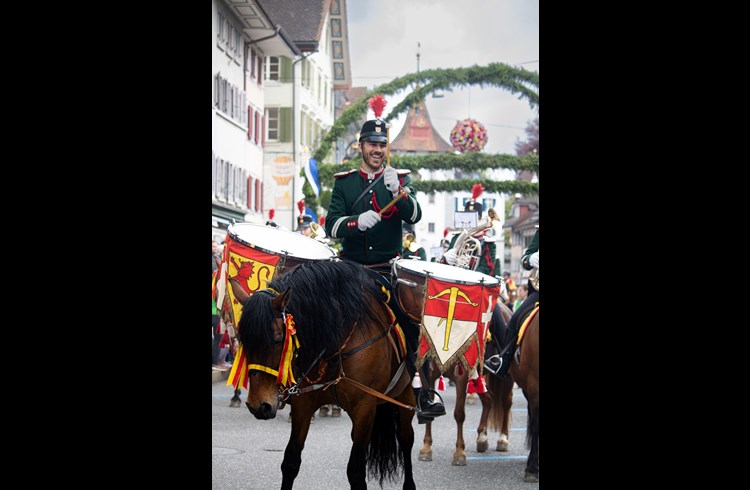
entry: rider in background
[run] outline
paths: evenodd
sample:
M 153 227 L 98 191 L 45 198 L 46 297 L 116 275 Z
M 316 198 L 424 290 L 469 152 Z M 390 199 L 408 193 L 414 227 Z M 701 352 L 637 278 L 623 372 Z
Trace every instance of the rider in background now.
M 426 250 L 417 243 L 414 231 L 408 229 L 404 226 L 403 248 L 401 255 L 402 260 L 412 258 L 426 261 L 427 259 Z
M 496 262 L 496 245 L 494 236 L 485 236 L 492 227 L 488 225 L 486 229 L 472 236 L 480 240 L 480 252 L 478 260 L 479 262 L 474 270 L 494 277 Z M 481 184 L 475 184 L 472 188 L 472 198 L 465 203 L 465 211 L 474 212 L 478 213 L 478 221 L 482 219 L 483 208 L 483 204 L 476 200 L 483 191 Z M 457 264 L 459 251 L 454 249 L 457 240 L 461 233 L 459 232 L 452 237 L 448 251 L 444 253 L 443 257 L 446 263 L 454 266 Z
M 505 351 L 501 357 L 502 363 L 497 373 L 498 377 L 504 377 L 507 373 L 513 358 L 518 338 L 519 320 L 526 315 L 530 309 L 534 307 L 539 300 L 539 292 L 533 286 L 529 279 L 526 286 L 528 293 L 527 297 L 519 307 L 515 309 L 508 323 L 506 332 L 501 341 L 502 347 Z M 531 270 L 534 268 L 539 268 L 539 230 L 537 229 L 531 242 L 521 259 L 521 266 L 526 270 Z
M 397 170 L 389 165 L 385 167 L 388 139 L 386 121 L 379 119 L 365 121 L 360 131 L 359 146 L 362 159 L 359 169 L 341 172 L 334 175 L 335 179 L 331 201 L 325 223 L 325 231 L 329 237 L 341 239 L 340 259 L 361 263 L 390 281 L 391 276 L 391 260 L 400 258 L 402 249 L 402 223 L 415 224 L 421 220 L 422 211 L 411 183 L 410 170 Z M 406 366 L 411 378 L 415 377 L 420 325 L 409 320 L 399 307 L 395 295 L 391 295 L 390 305 L 404 332 L 409 349 Z M 446 413 L 443 403 L 430 401 L 431 390 L 423 386 L 417 394 L 418 419 L 422 424 Z M 391 201 L 401 195 L 393 207 L 379 214 Z M 423 369 L 428 369 L 430 363 L 424 362 Z

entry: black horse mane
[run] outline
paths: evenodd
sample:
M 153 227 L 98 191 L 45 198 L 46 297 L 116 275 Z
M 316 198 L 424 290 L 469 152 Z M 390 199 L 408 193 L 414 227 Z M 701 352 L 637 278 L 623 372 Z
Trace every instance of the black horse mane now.
M 323 359 L 336 352 L 350 332 L 356 321 L 356 328 L 364 329 L 368 323 L 378 322 L 377 318 L 376 301 L 385 301 L 386 297 L 375 283 L 366 274 L 362 265 L 346 261 L 304 262 L 269 283 L 265 291 L 272 289 L 282 293 L 291 287 L 291 296 L 286 312 L 293 315 L 300 346 L 298 353 L 297 365 L 306 370 L 321 351 L 325 351 Z M 272 325 L 274 314 L 271 302 L 275 295 L 258 291 L 246 300 L 238 327 L 238 337 L 249 355 L 268 352 L 273 346 L 273 334 Z

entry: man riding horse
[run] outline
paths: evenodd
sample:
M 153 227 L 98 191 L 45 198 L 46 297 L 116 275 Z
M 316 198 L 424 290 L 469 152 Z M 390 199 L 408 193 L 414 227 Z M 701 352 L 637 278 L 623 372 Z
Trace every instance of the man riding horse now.
M 328 213 L 325 222 L 325 230 L 329 237 L 341 239 L 340 259 L 361 263 L 370 271 L 375 271 L 372 277 L 390 292 L 391 260 L 399 258 L 402 250 L 402 223 L 414 224 L 420 221 L 422 212 L 411 183 L 410 170 L 397 170 L 390 166 L 388 129 L 390 125 L 379 118 L 386 101 L 380 95 L 369 100 L 377 119 L 365 121 L 360 132 L 359 147 L 362 157 L 361 168 L 334 174 L 335 181 Z M 412 380 L 417 370 L 416 362 L 420 325 L 410 320 L 392 295 L 389 304 L 404 331 L 409 349 L 406 366 Z M 443 403 L 430 400 L 434 390 L 422 386 L 417 396 L 417 413 L 419 423 L 424 423 L 446 413 Z M 429 369 L 430 362 L 425 362 L 421 370 Z M 429 378 L 423 373 L 423 379 Z

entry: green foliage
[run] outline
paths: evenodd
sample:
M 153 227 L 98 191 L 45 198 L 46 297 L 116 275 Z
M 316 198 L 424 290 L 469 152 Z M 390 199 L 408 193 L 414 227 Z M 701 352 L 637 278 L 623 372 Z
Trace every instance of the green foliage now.
M 484 188 L 484 192 L 493 193 L 521 193 L 527 195 L 534 194 L 538 194 L 538 184 L 522 180 L 507 181 L 467 179 L 462 179 L 458 180 L 449 180 L 445 181 L 427 180 L 413 181 L 414 190 L 426 193 L 441 192 L 452 192 L 469 191 L 474 184 L 481 183 Z
M 357 122 L 368 109 L 368 99 L 376 94 L 391 95 L 411 87 L 417 87 L 389 112 L 384 120 L 389 121 L 406 111 L 414 103 L 423 101 L 430 94 L 457 86 L 479 85 L 483 87 L 493 86 L 505 89 L 525 100 L 533 107 L 538 107 L 539 99 L 538 93 L 539 81 L 538 73 L 500 63 L 493 63 L 486 66 L 474 66 L 466 68 L 432 69 L 406 75 L 374 88 L 343 111 L 329 131 L 325 135 L 313 156 L 319 163 L 319 179 L 323 189 L 332 189 L 335 173 L 360 167 L 361 156 L 357 153 L 347 164 L 330 164 L 325 161 L 333 145 L 346 131 L 348 126 Z M 527 170 L 538 173 L 539 163 L 538 156 L 531 154 L 522 156 L 506 155 L 492 155 L 480 153 L 409 156 L 391 155 L 391 163 L 395 168 L 412 170 L 415 174 L 420 169 L 436 170 L 443 169 L 457 169 L 467 173 L 481 172 L 488 169 L 503 168 L 519 171 Z M 413 183 L 415 190 L 428 193 L 439 192 L 468 191 L 478 180 L 425 181 L 414 178 Z M 487 192 L 495 192 L 537 194 L 539 185 L 524 181 L 507 181 L 479 180 Z M 327 208 L 330 203 L 331 190 L 321 190 L 320 196 L 316 197 L 306 179 L 303 188 L 306 204 L 313 209 Z
M 404 112 L 415 102 L 423 101 L 425 97 L 436 91 L 448 89 L 454 86 L 465 86 L 474 85 L 499 87 L 519 95 L 520 99 L 526 99 L 532 107 L 537 107 L 539 99 L 538 95 L 539 77 L 537 73 L 499 63 L 493 63 L 483 67 L 475 66 L 467 68 L 437 69 L 427 70 L 397 78 L 370 91 L 356 101 L 342 113 L 323 139 L 320 146 L 313 156 L 318 162 L 323 162 L 329 153 L 334 142 L 346 132 L 346 128 L 367 113 L 369 98 L 377 94 L 391 95 L 412 86 L 419 86 L 416 90 L 407 95 L 405 99 L 391 110 L 385 119 L 388 121 Z

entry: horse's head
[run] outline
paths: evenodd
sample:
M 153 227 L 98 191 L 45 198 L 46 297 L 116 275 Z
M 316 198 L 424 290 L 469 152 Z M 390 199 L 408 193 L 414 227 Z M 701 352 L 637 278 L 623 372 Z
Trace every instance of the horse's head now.
M 248 297 L 243 307 L 243 311 L 239 324 L 239 336 L 248 364 L 248 395 L 246 404 L 251 413 L 258 419 L 270 419 L 275 417 L 278 408 L 280 391 L 289 385 L 289 380 L 284 383 L 279 382 L 279 369 L 286 369 L 281 360 L 287 338 L 287 328 L 284 322 L 284 314 L 291 295 L 291 288 L 279 293 L 271 289 L 260 290 Z

